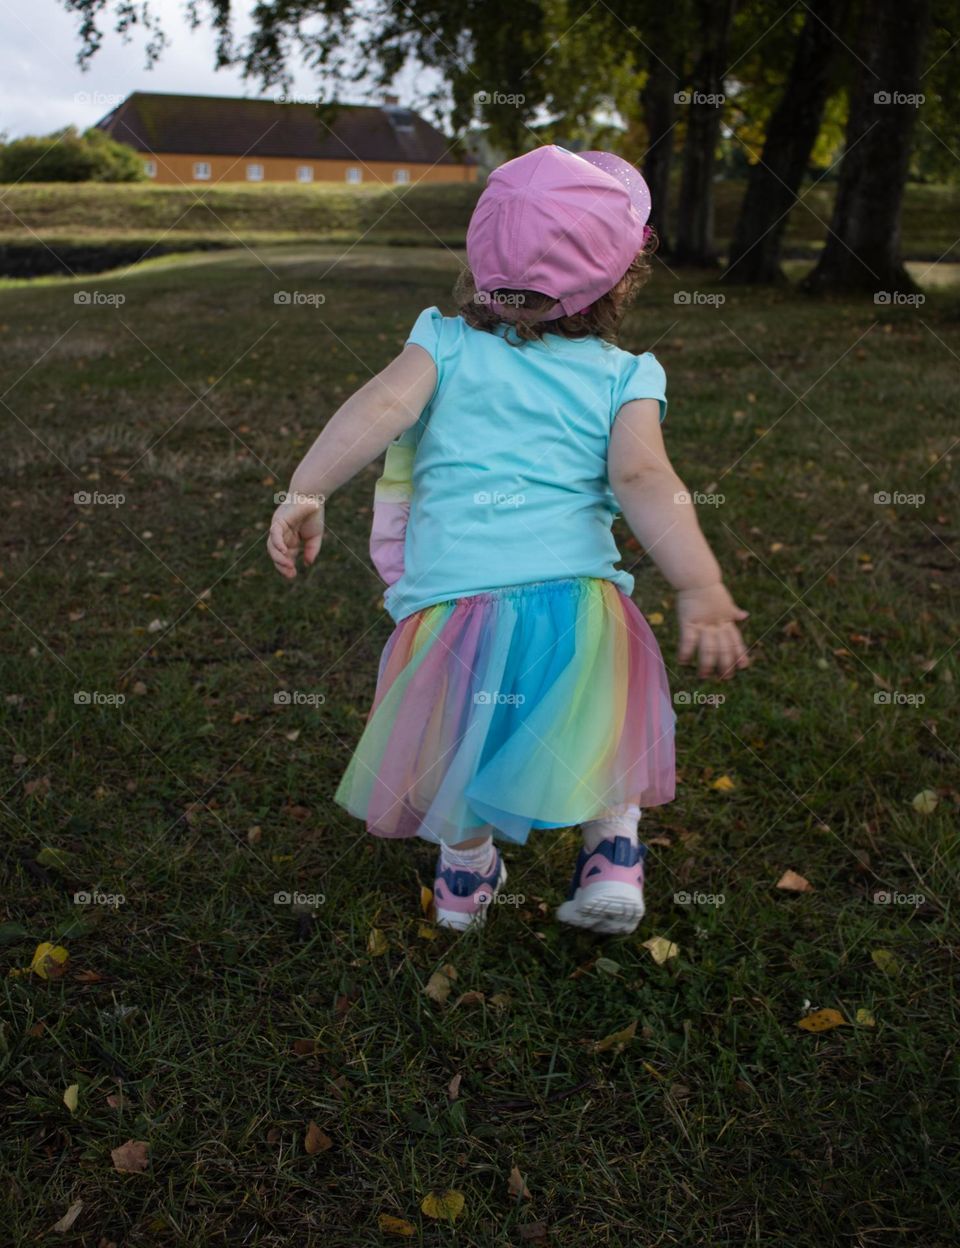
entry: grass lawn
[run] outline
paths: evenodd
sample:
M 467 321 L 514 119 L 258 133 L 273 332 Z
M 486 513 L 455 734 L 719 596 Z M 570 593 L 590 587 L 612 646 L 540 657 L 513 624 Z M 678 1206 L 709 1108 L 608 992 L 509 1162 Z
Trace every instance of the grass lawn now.
M 44 262 L 46 246 L 65 256 L 67 272 L 97 271 L 80 260 L 88 248 L 140 249 L 140 254 L 177 243 L 185 248 L 246 245 L 261 247 L 306 240 L 336 244 L 359 242 L 376 245 L 463 246 L 470 213 L 482 188 L 477 184 L 423 184 L 404 187 L 319 183 L 307 186 L 229 184 L 169 186 L 149 184 L 61 184 L 25 183 L 4 187 L 0 204 L 0 272 L 19 272 L 15 258 L 24 251 Z M 902 218 L 905 255 L 929 262 L 944 257 L 956 261 L 960 187 L 911 184 L 905 190 Z M 836 183 L 820 181 L 805 185 L 786 222 L 784 245 L 787 252 L 812 256 L 821 248 L 832 213 Z M 725 255 L 746 185 L 742 180 L 722 180 L 715 185 L 716 237 L 720 251 Z M 114 264 L 128 263 L 126 255 L 119 255 Z M 674 203 L 679 193 L 678 181 L 672 192 Z
M 647 557 L 623 534 L 640 601 L 661 638 L 678 704 L 678 801 L 648 814 L 648 915 L 635 937 L 605 941 L 556 927 L 549 916 L 566 888 L 577 832 L 542 834 L 510 857 L 510 890 L 524 901 L 499 907 L 484 933 L 453 937 L 422 922 L 417 887 L 433 882 L 429 847 L 374 842 L 330 800 L 367 712 L 389 623 L 366 551 L 375 466 L 331 502 L 320 564 L 290 587 L 271 570 L 263 545 L 273 497 L 336 404 L 393 355 L 421 307 L 448 300 L 458 258 L 444 250 L 296 247 L 161 260 L 118 275 L 0 287 L 4 407 L 2 604 L 4 904 L 2 1155 L 8 1243 L 368 1247 L 405 1241 L 378 1220 L 402 1218 L 422 1245 L 926 1245 L 960 1241 L 957 1189 L 957 675 L 956 290 L 933 290 L 922 308 L 805 299 L 790 291 L 728 291 L 725 305 L 673 302 L 675 289 L 715 292 L 704 276 L 659 271 L 625 326 L 624 346 L 655 350 L 669 377 L 668 445 L 689 488 L 711 497 L 700 513 L 739 602 L 750 610 L 755 667 L 733 685 L 699 684 L 676 664 L 672 596 Z M 59 978 L 20 973 L 47 940 L 70 952 Z M 453 1225 L 420 1211 L 432 1189 L 461 1192 L 465 1207 Z M 132 1139 L 150 1146 L 145 1172 L 117 1173 L 110 1152 Z M 818 1035 L 796 1025 L 814 1008 L 838 1010 L 845 1023 Z M 446 1003 L 423 992 L 444 965 L 456 968 Z M 76 891 L 123 895 L 123 905 L 74 904 Z M 274 303 L 277 290 L 324 295 L 324 303 Z M 643 943 L 657 935 L 677 946 L 661 965 Z M 810 880 L 810 892 L 775 887 L 786 870 Z M 84 1203 L 68 1232 L 50 1229 L 78 1200 Z M 297 908 L 274 900 L 294 890 L 315 897 Z M 510 1193 L 515 1166 L 531 1196 Z

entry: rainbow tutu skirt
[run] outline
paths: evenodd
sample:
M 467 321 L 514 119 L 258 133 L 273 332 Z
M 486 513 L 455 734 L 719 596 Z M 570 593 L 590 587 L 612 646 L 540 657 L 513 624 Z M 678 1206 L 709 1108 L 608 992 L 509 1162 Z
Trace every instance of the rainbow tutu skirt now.
M 399 621 L 381 656 L 375 699 L 361 738 L 336 793 L 337 802 L 365 822 L 370 833 L 386 837 L 420 836 L 455 844 L 492 825 L 498 838 L 524 844 L 531 829 L 573 826 L 630 801 L 646 807 L 667 803 L 675 796 L 674 716 L 662 657 L 651 629 L 635 604 L 609 580 L 583 577 L 512 586 L 429 606 Z

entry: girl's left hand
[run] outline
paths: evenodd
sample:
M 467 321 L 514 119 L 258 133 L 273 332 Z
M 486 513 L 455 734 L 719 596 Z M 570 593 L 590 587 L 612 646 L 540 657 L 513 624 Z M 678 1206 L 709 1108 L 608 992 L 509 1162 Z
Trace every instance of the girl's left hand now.
M 296 558 L 302 542 L 304 564 L 308 566 L 315 561 L 321 546 L 324 524 L 324 509 L 322 501 L 309 499 L 293 502 L 286 502 L 277 507 L 272 520 L 267 545 L 270 556 L 278 572 L 287 579 L 294 579 L 297 573 Z
M 678 591 L 677 604 L 680 629 L 679 662 L 688 664 L 698 657 L 698 675 L 702 678 L 708 677 L 714 672 L 722 679 L 729 679 L 749 665 L 747 649 L 737 624 L 748 618 L 748 613 L 737 606 L 721 581 L 712 585 Z

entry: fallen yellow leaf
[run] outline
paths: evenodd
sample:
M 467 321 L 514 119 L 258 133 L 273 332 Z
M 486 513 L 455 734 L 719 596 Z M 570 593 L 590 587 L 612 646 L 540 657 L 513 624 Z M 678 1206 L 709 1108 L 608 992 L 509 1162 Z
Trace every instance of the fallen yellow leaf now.
M 54 945 L 48 942 L 44 942 L 38 945 L 32 959 L 30 970 L 44 980 L 60 978 L 65 972 L 69 957 L 68 951 L 63 947 Z
M 78 1096 L 79 1088 L 76 1083 L 67 1087 L 63 1094 L 63 1103 L 71 1113 L 77 1112 L 78 1104 Z
M 83 1200 L 76 1200 L 68 1209 L 61 1219 L 60 1219 L 50 1228 L 52 1232 L 64 1233 L 70 1230 L 85 1205 Z
M 433 901 L 433 893 L 431 889 L 425 886 L 421 886 L 420 891 L 420 904 L 421 912 L 425 915 L 429 914 Z
M 657 965 L 662 965 L 670 958 L 678 955 L 679 949 L 676 944 L 661 936 L 655 936 L 642 943 L 643 947 L 647 948 Z
M 937 806 L 939 800 L 936 792 L 929 789 L 925 789 L 917 794 L 912 800 L 912 806 L 918 813 L 925 814 L 933 813 Z
M 311 1120 L 306 1131 L 304 1143 L 305 1150 L 310 1156 L 331 1148 L 333 1144 L 332 1139 L 318 1127 L 317 1123 Z
M 454 982 L 457 977 L 456 969 L 450 964 L 448 964 L 432 974 L 423 990 L 426 995 L 438 1003 L 445 1003 L 449 996 Z
M 431 1191 L 424 1198 L 421 1204 L 421 1210 L 426 1216 L 436 1219 L 446 1220 L 453 1222 L 463 1211 L 465 1200 L 463 1194 L 453 1189 L 448 1189 L 441 1191 Z
M 619 1053 L 631 1042 L 635 1035 L 638 1023 L 636 1019 L 626 1027 L 607 1036 L 593 1045 L 594 1052 L 603 1052 L 612 1050 Z
M 532 1199 L 531 1194 L 527 1187 L 522 1175 L 518 1167 L 515 1164 L 511 1169 L 508 1181 L 508 1190 L 510 1195 L 519 1199 Z
M 891 951 L 884 949 L 876 949 L 871 952 L 871 957 L 876 966 L 882 971 L 889 974 L 895 974 L 899 973 L 900 967 L 899 961 Z
M 813 887 L 806 878 L 790 869 L 786 869 L 775 887 L 790 891 L 813 891 Z
M 454 1004 L 454 1008 L 461 1005 L 472 1005 L 481 1004 L 485 998 L 485 994 L 480 991 L 473 990 L 462 994 Z
M 429 923 L 421 922 L 418 926 L 417 932 L 419 937 L 428 940 L 436 940 L 438 935 L 437 929 Z
M 401 1218 L 381 1213 L 378 1217 L 378 1226 L 382 1233 L 411 1238 L 416 1234 L 415 1226 Z
M 798 1021 L 797 1026 L 811 1032 L 820 1032 L 832 1029 L 839 1026 L 848 1024 L 839 1011 L 831 1008 L 826 1008 L 814 1012 Z
M 736 788 L 736 783 L 730 776 L 725 774 L 713 781 L 710 787 L 714 790 L 720 792 L 728 792 Z
M 866 1008 L 862 1007 L 857 1010 L 855 1018 L 856 1023 L 863 1026 L 872 1027 L 876 1026 L 875 1018 L 872 1012 Z
M 115 1169 L 121 1173 L 137 1174 L 146 1170 L 148 1166 L 149 1144 L 143 1141 L 131 1140 L 112 1150 L 111 1155 Z
M 389 945 L 386 937 L 380 929 L 372 928 L 369 935 L 367 945 L 368 952 L 372 956 L 380 956 L 386 953 L 389 949 Z
M 655 627 L 663 624 L 664 620 L 663 614 L 659 612 L 651 612 L 646 615 L 647 620 L 650 625 Z

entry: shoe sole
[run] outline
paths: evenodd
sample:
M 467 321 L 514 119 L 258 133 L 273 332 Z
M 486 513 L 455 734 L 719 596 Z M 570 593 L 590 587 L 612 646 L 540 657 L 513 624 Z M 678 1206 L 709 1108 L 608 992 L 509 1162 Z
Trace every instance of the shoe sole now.
M 634 931 L 646 912 L 642 892 L 628 884 L 613 881 L 608 883 L 598 883 L 576 891 L 574 898 L 561 904 L 556 911 L 558 921 L 573 926 L 604 932 L 621 932 L 625 934 Z
M 507 878 L 507 872 L 505 864 L 501 858 L 499 875 L 493 887 L 490 901 L 476 911 L 471 913 L 443 910 L 439 907 L 435 907 L 437 926 L 462 931 L 466 930 L 470 927 L 483 924 L 486 918 L 495 897 Z

